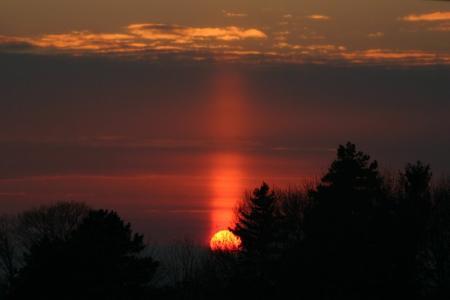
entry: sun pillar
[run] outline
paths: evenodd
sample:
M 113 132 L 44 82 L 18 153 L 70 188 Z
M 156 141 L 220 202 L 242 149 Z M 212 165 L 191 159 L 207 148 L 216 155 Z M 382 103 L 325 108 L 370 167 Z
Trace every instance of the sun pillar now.
M 245 134 L 245 108 L 246 102 L 243 93 L 241 76 L 234 72 L 226 71 L 218 73 L 213 82 L 214 87 L 212 101 L 213 104 L 210 119 L 217 150 L 212 157 L 211 164 L 211 196 L 210 207 L 211 211 L 210 218 L 210 237 L 220 230 L 224 230 L 233 225 L 235 208 L 242 197 L 244 189 L 243 181 L 244 175 L 243 169 L 244 157 L 242 153 L 242 139 Z

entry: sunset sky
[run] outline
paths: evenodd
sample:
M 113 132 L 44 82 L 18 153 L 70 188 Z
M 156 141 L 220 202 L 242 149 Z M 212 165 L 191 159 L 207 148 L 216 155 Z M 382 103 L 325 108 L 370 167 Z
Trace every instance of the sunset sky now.
M 159 242 L 186 237 L 205 242 L 214 232 L 231 225 L 234 207 L 246 190 L 254 188 L 263 181 L 280 187 L 295 186 L 321 175 L 334 156 L 337 145 L 350 140 L 380 161 L 382 170 L 396 171 L 409 161 L 420 159 L 431 164 L 436 177 L 450 173 L 450 1 L 388 0 L 298 0 L 294 1 L 118 0 L 1 0 L 0 5 L 0 212 L 14 213 L 38 204 L 62 200 L 83 201 L 95 207 L 115 209 L 146 235 Z

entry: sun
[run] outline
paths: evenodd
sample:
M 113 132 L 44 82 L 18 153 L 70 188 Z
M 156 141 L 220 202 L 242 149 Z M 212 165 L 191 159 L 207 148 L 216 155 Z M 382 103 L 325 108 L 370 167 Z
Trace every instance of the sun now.
M 228 230 L 223 230 L 219 231 L 213 235 L 210 241 L 210 246 L 211 250 L 216 251 L 222 251 L 226 252 L 239 251 L 241 248 L 241 243 L 242 245 L 241 239 L 230 231 Z

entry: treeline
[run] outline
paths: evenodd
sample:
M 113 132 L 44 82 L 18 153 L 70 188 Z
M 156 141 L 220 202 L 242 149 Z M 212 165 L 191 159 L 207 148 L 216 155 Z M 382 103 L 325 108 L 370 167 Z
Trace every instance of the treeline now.
M 348 143 L 338 148 L 337 156 L 319 183 L 301 191 L 273 191 L 265 183 L 246 198 L 238 212 L 238 222 L 231 230 L 243 240 L 243 249 L 239 256 L 238 265 L 240 281 L 251 287 L 248 297 L 258 293 L 260 297 L 283 295 L 297 295 L 306 299 L 381 299 L 392 298 L 421 299 L 450 299 L 450 184 L 448 180 L 433 184 L 430 167 L 420 162 L 407 165 L 404 170 L 393 176 L 381 176 L 377 161 L 372 161 L 369 156 L 357 150 L 354 144 Z
M 242 250 L 234 252 L 215 252 L 199 249 L 189 242 L 177 244 L 166 251 L 166 259 L 157 262 L 154 255 L 149 255 L 141 235 L 133 233 L 129 223 L 125 223 L 115 212 L 91 209 L 84 204 L 64 203 L 36 208 L 12 217 L 0 218 L 0 257 L 2 296 L 7 299 L 215 299 L 239 298 L 262 299 L 274 298 L 315 299 L 450 299 L 450 180 L 432 181 L 432 174 L 429 166 L 420 162 L 409 164 L 398 174 L 388 176 L 380 173 L 377 162 L 356 149 L 355 145 L 348 143 L 338 148 L 337 156 L 320 182 L 301 189 L 274 190 L 265 183 L 244 198 L 237 209 L 236 223 L 229 229 L 242 239 Z
M 9 299 L 139 299 L 146 294 L 147 288 L 159 264 L 150 257 L 140 255 L 145 248 L 142 235 L 132 233 L 129 223 L 125 223 L 115 212 L 103 210 L 94 210 L 81 203 L 58 203 L 50 206 L 42 206 L 22 213 L 15 217 L 3 217 L 0 222 L 0 265 L 2 269 L 2 298 Z

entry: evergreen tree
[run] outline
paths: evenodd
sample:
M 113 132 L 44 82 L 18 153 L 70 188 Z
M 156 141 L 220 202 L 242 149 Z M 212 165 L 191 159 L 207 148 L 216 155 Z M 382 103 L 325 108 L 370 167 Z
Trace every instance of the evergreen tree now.
M 259 258 L 267 258 L 273 248 L 275 240 L 276 216 L 276 209 L 275 196 L 274 192 L 270 190 L 269 186 L 265 183 L 263 183 L 260 188 L 255 189 L 252 194 L 247 197 L 244 202 L 238 210 L 238 221 L 233 229 L 231 229 L 233 233 L 240 237 L 242 241 L 242 250 L 245 255 L 258 257 Z
M 276 278 L 276 260 L 278 256 L 277 246 L 277 237 L 276 198 L 274 193 L 265 182 L 259 188 L 255 189 L 251 195 L 247 195 L 243 203 L 239 208 L 237 214 L 238 220 L 234 228 L 229 229 L 235 234 L 241 238 L 242 244 L 242 250 L 239 256 L 240 262 L 238 265 L 238 276 L 236 288 L 242 289 L 243 296 L 262 298 L 260 297 L 266 297 L 275 291 L 274 286 Z
M 369 156 L 357 150 L 355 145 L 351 143 L 339 146 L 336 159 L 332 164 L 316 189 L 310 192 L 312 201 L 311 206 L 305 215 L 305 228 L 308 263 L 308 269 L 311 273 L 312 287 L 321 290 L 328 298 L 332 295 L 336 297 L 362 297 L 365 290 L 368 294 L 375 293 L 374 286 L 379 285 L 371 276 L 380 270 L 378 265 L 381 245 L 379 221 L 378 208 L 383 197 L 383 182 L 378 170 L 378 165 L 376 161 L 371 161 Z
M 33 244 L 24 268 L 20 270 L 19 275 L 13 287 L 11 299 L 139 299 L 143 296 L 144 290 L 154 274 L 157 264 L 151 257 L 145 257 L 140 254 L 145 248 L 142 235 L 132 233 L 130 225 L 123 222 L 115 212 L 100 210 L 95 210 L 90 212 L 77 229 L 66 239 L 45 238 Z

